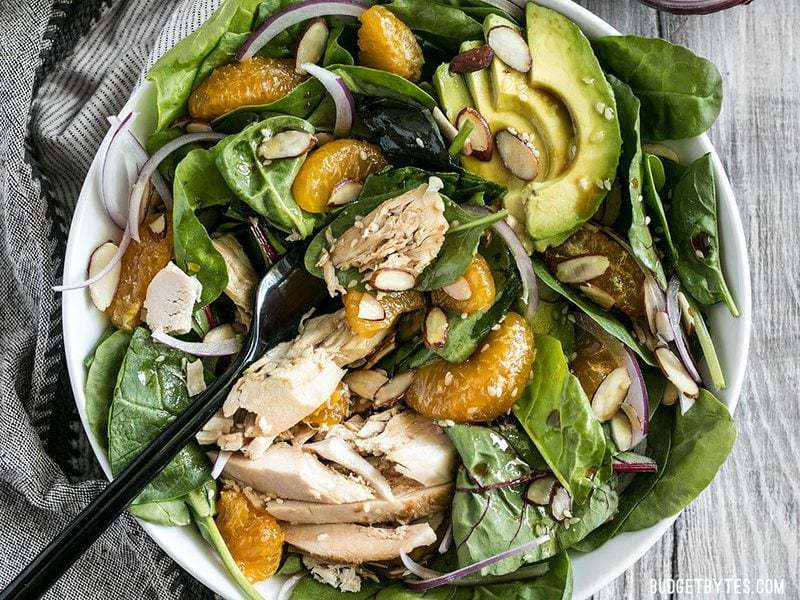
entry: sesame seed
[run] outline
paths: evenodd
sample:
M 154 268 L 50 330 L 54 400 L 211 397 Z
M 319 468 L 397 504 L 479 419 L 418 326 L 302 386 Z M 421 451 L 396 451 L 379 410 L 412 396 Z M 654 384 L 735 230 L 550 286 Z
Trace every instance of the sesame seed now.
M 452 373 L 450 371 L 446 372 L 444 380 L 445 386 L 449 386 L 452 383 L 453 377 Z
M 611 190 L 612 184 L 610 180 L 608 179 L 606 179 L 603 183 L 606 190 L 609 191 Z
M 363 161 L 367 160 L 368 156 L 366 152 L 367 151 L 362 150 L 359 152 L 359 156 L 362 161 Z
M 499 323 L 492 326 L 491 330 L 494 331 L 498 330 L 500 329 L 500 325 Z
M 415 140 L 416 144 L 420 147 L 424 147 L 424 144 L 420 137 L 416 137 Z
M 649 225 L 651 222 L 651 218 L 650 216 L 646 216 L 644 221 L 645 225 Z
M 595 108 L 598 113 L 598 114 L 603 115 L 606 108 L 606 104 L 602 102 L 597 102 L 595 106 Z
M 590 185 L 589 180 L 585 177 L 584 177 L 580 179 L 579 183 L 579 187 L 583 190 L 585 191 L 589 189 Z
M 608 107 L 604 110 L 603 114 L 604 118 L 609 121 L 613 120 L 614 116 L 614 112 L 612 108 Z
M 489 344 L 485 344 L 481 349 L 481 353 L 489 349 Z
M 641 203 L 642 201 L 643 203 L 643 197 L 644 196 L 640 195 L 637 197 L 637 201 Z
M 468 316 L 469 315 L 465 312 L 464 312 L 460 314 L 461 318 L 462 319 L 466 319 Z
M 585 84 L 589 85 L 593 85 L 595 83 L 595 79 L 591 77 L 585 77 L 581 79 Z

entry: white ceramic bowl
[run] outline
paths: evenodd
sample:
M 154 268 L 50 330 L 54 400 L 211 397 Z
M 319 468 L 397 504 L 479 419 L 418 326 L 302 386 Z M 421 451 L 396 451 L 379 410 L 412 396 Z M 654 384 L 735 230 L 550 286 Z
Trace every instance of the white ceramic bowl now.
M 729 384 L 727 389 L 717 394 L 733 411 L 742 388 L 748 352 L 751 326 L 751 291 L 748 259 L 743 229 L 731 186 L 720 162 L 706 135 L 694 139 L 671 143 L 684 162 L 693 160 L 708 152 L 712 152 L 717 183 L 723 264 L 733 294 L 741 311 L 741 318 L 733 319 L 723 305 L 715 306 L 710 312 L 710 324 Z M 66 358 L 77 408 L 93 449 L 107 476 L 111 476 L 110 466 L 104 452 L 90 433 L 86 418 L 84 388 L 86 374 L 82 363 L 108 322 L 94 307 L 86 290 L 65 293 L 63 300 L 63 322 Z M 588 597 L 612 581 L 638 560 L 662 536 L 675 519 L 669 518 L 646 530 L 620 535 L 590 554 L 574 556 L 574 598 L 581 599 Z M 91 166 L 80 195 L 70 231 L 65 260 L 64 282 L 72 282 L 84 279 L 90 253 L 103 241 L 117 238 L 119 233 L 108 221 L 102 207 L 99 192 L 99 160 L 97 156 Z M 191 527 L 164 527 L 141 522 L 147 533 L 181 566 L 208 587 L 228 600 L 243 598 L 212 550 Z M 618 34 L 614 28 L 587 10 L 567 0 L 538 0 L 541 4 L 559 11 L 575 21 L 589 37 Z M 141 112 L 133 130 L 143 139 L 155 124 L 153 85 L 146 83 L 134 92 L 120 114 L 135 110 Z M 280 577 L 257 585 L 264 598 L 274 599 L 280 586 Z

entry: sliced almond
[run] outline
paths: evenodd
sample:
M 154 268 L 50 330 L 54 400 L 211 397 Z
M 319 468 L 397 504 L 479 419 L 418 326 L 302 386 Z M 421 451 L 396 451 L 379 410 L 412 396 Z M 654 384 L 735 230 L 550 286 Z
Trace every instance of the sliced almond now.
M 328 200 L 328 206 L 332 207 L 345 205 L 356 200 L 363 189 L 363 183 L 353 179 L 344 179 L 335 184 Z
M 589 255 L 568 259 L 556 265 L 555 275 L 558 280 L 564 283 L 578 284 L 587 282 L 601 276 L 606 272 L 610 265 L 610 261 L 607 257 L 600 255 Z
M 351 392 L 361 397 L 373 400 L 377 391 L 389 380 L 384 371 L 378 370 L 355 370 L 349 372 L 343 379 L 349 388 Z
M 449 144 L 454 140 L 458 133 L 458 129 L 450 121 L 437 105 L 433 108 L 432 115 L 442 135 Z
M 382 268 L 373 272 L 370 278 L 370 284 L 375 288 L 382 291 L 404 291 L 412 289 L 415 283 L 415 279 L 414 275 L 402 269 L 386 268 Z
M 374 398 L 375 402 L 374 404 L 375 408 L 383 408 L 391 404 L 402 396 L 410 386 L 414 378 L 415 372 L 411 370 L 400 374 L 394 377 L 377 390 Z
M 622 403 L 621 408 L 622 412 L 626 415 L 628 419 L 633 432 L 641 432 L 643 429 L 641 420 L 636 410 L 632 405 L 627 403 Z
M 110 305 L 113 300 L 119 281 L 121 269 L 121 262 L 118 262 L 107 275 L 89 286 L 90 297 L 95 306 L 101 311 L 105 311 Z M 118 246 L 112 242 L 106 242 L 98 247 L 92 254 L 89 261 L 88 274 L 90 278 L 96 276 L 111 260 L 117 251 Z
M 627 394 L 631 384 L 631 380 L 627 370 L 623 367 L 618 367 L 611 371 L 599 385 L 593 396 L 591 405 L 594 413 L 600 421 L 604 422 L 610 420 L 619 410 Z
M 658 327 L 656 321 L 656 316 L 659 311 L 665 310 L 665 303 L 663 298 L 663 294 L 653 277 L 647 274 L 644 281 L 643 286 L 644 306 L 649 328 L 653 336 L 659 336 Z
M 185 126 L 185 131 L 188 133 L 204 133 L 212 131 L 212 127 L 208 123 L 197 121 L 189 121 Z
M 148 225 L 151 230 L 154 234 L 159 235 L 163 233 L 166 227 L 166 218 L 164 214 L 161 214 L 153 219 Z
M 619 451 L 628 451 L 632 446 L 633 435 L 631 422 L 625 412 L 620 410 L 610 421 L 611 436 Z
M 667 381 L 662 394 L 661 403 L 666 406 L 671 406 L 675 404 L 681 394 L 677 387 L 669 381 Z
M 296 64 L 295 71 L 299 74 L 306 74 L 306 71 L 300 66 L 307 63 L 316 64 L 323 58 L 329 34 L 329 29 L 326 20 L 322 17 L 317 17 L 309 23 L 299 40 L 296 53 Z
M 664 311 L 658 311 L 655 315 L 655 319 L 654 319 L 657 335 L 665 342 L 670 342 L 674 340 L 674 333 L 670 324 L 668 314 Z
M 386 336 L 377 349 L 366 359 L 363 365 L 363 368 L 370 369 L 374 367 L 378 362 L 397 348 L 396 337 L 394 333 Z
M 559 485 L 553 494 L 550 503 L 550 508 L 554 519 L 561 521 L 572 517 L 572 499 L 568 491 L 563 486 Z
M 441 288 L 442 291 L 452 298 L 458 301 L 465 301 L 472 297 L 472 292 L 469 283 L 465 277 L 461 276 L 450 284 Z
M 316 139 L 314 135 L 304 131 L 292 130 L 287 130 L 276 134 L 264 140 L 259 147 L 259 155 L 266 160 L 273 160 L 296 157 L 301 155 L 312 149 L 316 143 Z
M 525 181 L 531 181 L 537 177 L 539 170 L 539 161 L 535 153 L 535 149 L 530 141 L 525 141 L 517 135 L 507 130 L 500 130 L 495 136 L 495 144 L 501 159 L 506 168 L 516 177 Z
M 504 63 L 513 69 L 525 73 L 531 70 L 532 63 L 531 53 L 527 43 L 520 33 L 513 28 L 508 26 L 498 26 L 491 29 L 486 36 L 487 42 L 498 58 Z
M 606 310 L 610 310 L 615 304 L 615 299 L 607 292 L 601 288 L 590 283 L 584 283 L 579 286 L 580 291 L 588 298 Z
M 447 341 L 449 329 L 449 324 L 447 316 L 441 308 L 433 307 L 427 312 L 423 325 L 423 340 L 426 346 L 430 349 L 437 349 L 443 347 Z
M 680 406 L 681 414 L 684 415 L 694 406 L 695 400 L 686 396 L 682 394 L 679 396 L 680 402 Z
M 456 119 L 456 125 L 458 129 L 461 129 L 467 120 L 471 121 L 474 127 L 468 138 L 469 146 L 469 150 L 467 154 L 481 161 L 490 161 L 494 150 L 494 140 L 488 124 L 484 117 L 474 108 L 468 107 L 463 109 L 458 115 Z
M 494 50 L 487 44 L 468 50 L 457 55 L 452 59 L 449 65 L 449 72 L 459 74 L 474 72 L 487 68 L 491 63 L 494 56 Z
M 693 399 L 699 395 L 699 388 L 695 382 L 688 373 L 678 357 L 669 349 L 665 347 L 660 347 L 655 350 L 655 357 L 663 373 L 668 380 L 674 384 L 681 394 Z
M 529 502 L 537 505 L 544 506 L 549 504 L 553 494 L 554 488 L 558 482 L 554 475 L 545 475 L 534 480 L 528 487 L 526 493 L 526 497 Z
M 359 301 L 358 316 L 361 319 L 372 321 L 382 321 L 385 317 L 385 310 L 382 304 L 372 295 L 368 293 L 364 293 Z
M 678 300 L 684 329 L 687 335 L 692 336 L 695 330 L 695 319 L 690 305 L 687 298 L 682 291 L 678 291 Z

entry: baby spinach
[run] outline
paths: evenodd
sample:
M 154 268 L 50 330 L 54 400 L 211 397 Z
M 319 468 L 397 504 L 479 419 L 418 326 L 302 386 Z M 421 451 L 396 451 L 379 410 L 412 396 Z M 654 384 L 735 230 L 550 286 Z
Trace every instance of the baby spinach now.
M 655 228 L 656 233 L 661 236 L 663 240 L 670 258 L 674 264 L 677 254 L 672 238 L 663 203 L 660 194 L 657 178 L 659 171 L 663 172 L 663 165 L 659 157 L 645 153 L 643 160 L 643 169 L 644 185 L 643 194 L 644 200 L 652 214 L 654 214 L 659 223 Z
M 306 156 L 274 160 L 268 164 L 259 157 L 258 150 L 266 131 L 273 135 L 285 130 L 300 130 L 313 133 L 313 127 L 302 119 L 291 116 L 274 116 L 250 125 L 238 134 L 229 136 L 220 141 L 211 151 L 220 172 L 231 190 L 245 203 L 279 229 L 289 232 L 296 232 L 300 238 L 305 238 L 312 232 L 315 222 L 314 217 L 302 211 L 293 198 L 291 188 L 294 179 Z
M 656 366 L 648 349 L 634 338 L 623 324 L 612 314 L 602 309 L 597 305 L 572 288 L 559 282 L 549 271 L 547 267 L 540 258 L 534 256 L 533 261 L 535 271 L 539 280 L 552 290 L 556 292 L 568 300 L 598 324 L 601 328 L 637 353 L 647 365 Z
M 108 424 L 109 410 L 112 403 L 117 376 L 127 350 L 131 337 L 129 333 L 118 329 L 112 333 L 101 342 L 94 351 L 92 360 L 88 368 L 85 390 L 86 403 L 85 407 L 88 423 L 93 435 L 100 445 L 105 448 L 108 446 Z
M 422 37 L 428 39 L 437 46 L 456 54 L 462 41 L 473 39 L 483 39 L 483 32 L 482 21 L 477 20 L 456 6 L 428 0 L 393 0 L 385 6 L 416 33 Z
M 574 326 L 567 317 L 568 304 L 558 299 L 553 303 L 540 299 L 531 324 L 534 334 L 547 335 L 556 339 L 560 342 L 565 355 L 570 356 L 575 349 L 575 335 Z
M 368 197 L 390 198 L 428 182 L 431 176 L 437 176 L 443 183 L 442 194 L 460 204 L 468 201 L 478 194 L 482 194 L 487 203 L 495 201 L 505 192 L 505 188 L 495 183 L 464 171 L 460 172 L 434 172 L 415 167 L 402 167 L 385 169 L 369 176 L 360 195 L 362 199 Z
M 316 580 L 312 576 L 308 575 L 300 580 L 292 591 L 291 600 L 369 600 L 374 598 L 382 588 L 382 584 L 367 580 L 363 580 L 360 591 L 356 592 L 343 592 L 336 588 Z
M 717 224 L 717 210 L 716 191 L 711 154 L 706 154 L 687 168 L 675 186 L 667 216 L 677 254 L 675 267 L 686 289 L 700 304 L 709 305 L 723 301 L 734 316 L 740 315 L 722 272 Z
M 571 374 L 560 343 L 552 337 L 539 335 L 535 337 L 536 355 L 530 382 L 514 409 L 515 416 L 531 438 L 557 478 L 571 494 L 574 502 L 579 505 L 584 503 L 592 490 L 599 482 L 597 477 L 606 456 L 606 442 L 601 424 L 594 415 L 588 400 L 577 378 Z
M 622 150 L 619 170 L 630 208 L 631 223 L 627 233 L 634 256 L 655 275 L 657 282 L 665 289 L 667 284 L 666 277 L 649 228 L 647 215 L 644 208 L 642 192 L 643 181 L 642 166 L 643 159 L 640 134 L 640 102 L 633 93 L 630 87 L 615 77 L 610 75 L 608 79 L 615 94 L 617 111 L 622 137 Z
M 227 269 L 223 258 L 214 246 L 206 228 L 197 216 L 196 211 L 212 206 L 229 204 L 235 197 L 226 184 L 215 164 L 210 152 L 202 149 L 192 150 L 176 167 L 173 188 L 173 206 L 172 210 L 174 251 L 176 263 L 186 272 L 197 277 L 202 286 L 201 304 L 208 304 L 215 300 L 223 291 L 228 281 Z
M 184 526 L 188 525 L 192 522 L 192 518 L 189 508 L 183 498 L 175 500 L 163 501 L 131 505 L 128 510 L 133 515 L 145 521 L 159 525 L 170 526 Z
M 353 93 L 369 96 L 393 99 L 403 102 L 417 103 L 431 110 L 436 106 L 435 99 L 418 86 L 402 77 L 386 71 L 361 66 L 347 65 L 333 65 L 328 68 L 342 78 Z
M 342 44 L 342 36 L 345 32 L 345 25 L 343 20 L 335 17 L 328 17 L 331 24 L 331 28 L 323 58 L 323 66 L 327 66 L 336 64 L 345 65 L 353 65 L 355 62 L 352 55 Z
M 634 36 L 610 36 L 597 39 L 592 44 L 598 58 L 605 69 L 630 86 L 642 104 L 642 132 L 645 138 L 659 140 L 687 138 L 699 135 L 709 129 L 720 113 L 723 94 L 723 87 L 721 75 L 713 63 L 696 55 L 688 49 L 657 38 L 646 38 Z

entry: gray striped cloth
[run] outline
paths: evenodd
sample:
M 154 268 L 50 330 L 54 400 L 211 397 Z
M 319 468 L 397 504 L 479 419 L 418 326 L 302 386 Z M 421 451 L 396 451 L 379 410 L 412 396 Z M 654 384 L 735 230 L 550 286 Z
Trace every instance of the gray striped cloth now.
M 218 2 L 197 0 L 0 0 L 0 291 L 0 532 L 0 588 L 6 583 L 105 485 L 77 416 L 63 359 L 60 297 L 49 289 L 60 279 L 68 228 L 86 172 L 108 127 L 106 116 L 117 114 L 152 60 L 202 22 Z M 48 598 L 157 599 L 178 598 L 209 599 L 215 596 L 179 568 L 151 541 L 131 517 L 120 518 L 53 588 Z

